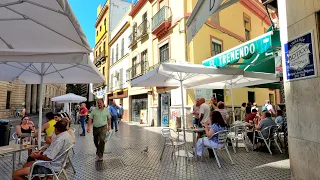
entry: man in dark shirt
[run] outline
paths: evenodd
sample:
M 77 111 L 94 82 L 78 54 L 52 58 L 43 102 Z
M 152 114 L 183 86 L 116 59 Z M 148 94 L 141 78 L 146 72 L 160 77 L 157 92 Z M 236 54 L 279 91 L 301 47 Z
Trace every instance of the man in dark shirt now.
M 247 117 L 245 120 L 245 122 L 249 123 L 249 121 L 252 121 L 256 118 L 257 114 L 257 110 L 256 109 L 252 109 L 252 111 Z

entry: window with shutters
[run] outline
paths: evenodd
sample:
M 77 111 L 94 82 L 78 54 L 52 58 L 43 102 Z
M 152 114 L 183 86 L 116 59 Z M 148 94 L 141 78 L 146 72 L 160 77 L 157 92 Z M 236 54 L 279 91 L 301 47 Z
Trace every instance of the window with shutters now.
M 222 42 L 213 38 L 211 40 L 211 55 L 214 56 L 221 53 L 222 51 Z
M 244 13 L 243 16 L 244 22 L 245 36 L 246 40 L 250 40 L 251 36 L 250 38 L 251 26 L 251 19 L 249 15 L 248 17 L 248 15 Z
M 169 59 L 169 45 L 168 43 L 164 45 L 159 48 L 160 54 L 160 63 L 163 62 L 167 62 Z
M 124 77 L 123 73 L 123 69 L 122 67 L 119 71 L 119 82 L 118 80 L 119 84 L 119 88 L 122 89 L 124 84 L 124 78 L 122 77 Z
M 111 56 L 110 64 L 111 66 L 114 62 L 114 49 L 112 47 Z
M 118 51 L 119 53 L 118 48 L 118 44 L 117 43 L 116 48 L 115 52 L 116 50 L 115 55 L 115 62 L 118 61 L 119 57 L 118 56 Z
M 121 57 L 125 56 L 124 55 L 124 38 L 122 38 L 121 45 Z

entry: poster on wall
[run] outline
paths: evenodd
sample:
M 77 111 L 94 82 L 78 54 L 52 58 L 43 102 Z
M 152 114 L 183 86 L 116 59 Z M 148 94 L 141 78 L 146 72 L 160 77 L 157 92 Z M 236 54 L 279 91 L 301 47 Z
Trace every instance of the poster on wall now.
M 168 127 L 169 125 L 169 107 L 170 95 L 168 94 L 161 94 L 161 126 Z
M 211 100 L 212 96 L 213 98 L 213 93 L 212 89 L 195 89 L 195 94 L 196 98 L 205 98 L 205 100 Z
M 147 121 L 147 110 L 143 109 L 145 110 L 140 110 L 140 118 L 141 122 L 143 122 L 145 124 L 149 123 Z
M 286 77 L 287 81 L 297 80 L 316 77 L 317 76 L 316 67 L 316 63 L 314 47 L 313 40 L 313 34 L 314 33 L 310 32 L 306 34 L 305 34 L 290 41 L 286 44 L 285 45 L 285 57 L 286 73 Z

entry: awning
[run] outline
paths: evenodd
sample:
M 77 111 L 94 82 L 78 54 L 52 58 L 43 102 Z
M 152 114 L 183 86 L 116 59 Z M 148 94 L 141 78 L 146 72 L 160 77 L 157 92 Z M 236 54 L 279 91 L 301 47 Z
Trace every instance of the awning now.
M 245 71 L 258 72 L 271 73 L 275 73 L 275 63 L 274 59 L 277 55 L 277 52 L 280 51 L 281 46 L 280 39 L 280 32 L 277 30 L 273 30 L 262 35 L 247 42 L 233 48 L 210 58 L 201 63 L 206 66 L 220 67 L 231 66 L 237 66 L 245 70 Z

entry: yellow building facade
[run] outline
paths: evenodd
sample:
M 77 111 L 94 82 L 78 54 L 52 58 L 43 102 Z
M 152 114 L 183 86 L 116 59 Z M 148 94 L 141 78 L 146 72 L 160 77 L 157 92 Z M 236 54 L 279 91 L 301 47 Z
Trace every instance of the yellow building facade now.
M 94 63 L 102 74 L 106 77 L 106 81 L 105 83 L 93 84 L 93 88 L 94 92 L 103 91 L 105 91 L 105 87 L 108 83 L 108 79 L 109 73 L 108 74 L 109 66 L 109 48 L 108 44 L 109 40 L 109 33 L 108 35 L 109 27 L 109 8 L 110 4 L 108 0 L 103 6 L 99 5 L 97 9 L 97 19 L 95 25 L 96 32 L 95 33 L 95 38 L 94 57 Z M 100 96 L 102 97 L 98 96 L 98 98 L 103 98 L 104 96 L 105 95 Z
M 216 13 L 209 18 L 191 42 L 188 49 L 190 62 L 197 64 L 201 64 L 203 60 L 218 54 L 232 48 L 258 36 L 264 34 L 271 24 L 266 11 L 260 2 L 255 0 L 240 0 L 240 1 Z M 266 100 L 270 100 L 274 105 L 278 101 L 279 91 L 277 90 L 262 88 L 238 88 L 233 90 L 235 105 L 239 107 L 243 102 L 256 102 L 259 106 L 263 106 Z M 188 98 L 187 100 L 189 105 L 193 104 L 195 100 L 194 90 L 188 90 Z M 231 99 L 224 90 L 217 92 L 224 96 L 223 100 L 229 106 L 232 104 Z M 193 0 L 192 3 L 187 5 L 188 12 L 191 12 L 192 8 L 196 5 L 197 0 Z M 218 100 L 223 98 L 218 96 Z

